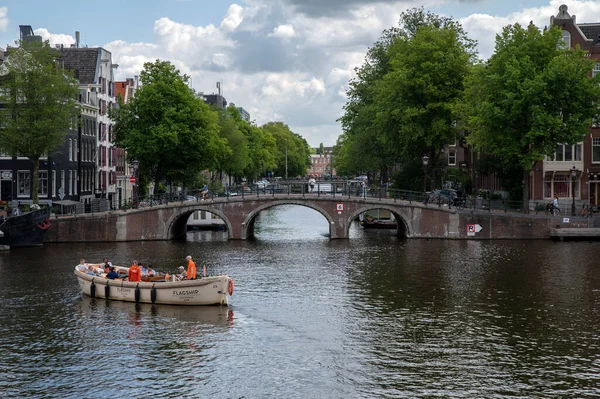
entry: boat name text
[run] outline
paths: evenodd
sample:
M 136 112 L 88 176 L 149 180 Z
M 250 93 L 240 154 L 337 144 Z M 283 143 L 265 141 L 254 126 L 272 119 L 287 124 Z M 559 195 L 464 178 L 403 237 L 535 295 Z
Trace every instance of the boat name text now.
M 199 290 L 183 290 L 179 291 L 173 290 L 173 295 L 179 296 L 184 295 L 195 295 L 199 293 Z

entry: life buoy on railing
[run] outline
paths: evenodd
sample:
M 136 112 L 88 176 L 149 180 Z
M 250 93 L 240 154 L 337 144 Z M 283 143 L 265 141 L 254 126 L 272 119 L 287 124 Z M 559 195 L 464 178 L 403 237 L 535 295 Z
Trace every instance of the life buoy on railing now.
M 95 297 L 96 289 L 96 287 L 94 283 L 94 277 L 90 285 L 90 295 L 91 297 Z
M 234 283 L 232 278 L 229 278 L 228 287 L 228 292 L 231 297 L 234 291 Z
M 44 221 L 37 224 L 37 227 L 43 230 L 47 229 L 50 225 L 50 222 L 48 218 L 47 217 Z

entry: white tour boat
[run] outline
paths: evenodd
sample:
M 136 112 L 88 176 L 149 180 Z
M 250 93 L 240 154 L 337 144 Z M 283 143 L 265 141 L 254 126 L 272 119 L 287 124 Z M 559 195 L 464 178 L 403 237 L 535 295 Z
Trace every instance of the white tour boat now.
M 140 282 L 130 282 L 124 279 L 106 279 L 103 275 L 97 276 L 81 272 L 75 267 L 75 273 L 82 293 L 91 297 L 98 297 L 113 300 L 143 303 L 181 305 L 228 305 L 228 295 L 233 295 L 234 285 L 230 276 L 223 275 L 203 277 L 191 280 L 172 281 L 172 279 L 166 280 L 162 277 L 151 278 Z M 122 276 L 127 277 L 128 268 L 115 266 L 116 271 Z

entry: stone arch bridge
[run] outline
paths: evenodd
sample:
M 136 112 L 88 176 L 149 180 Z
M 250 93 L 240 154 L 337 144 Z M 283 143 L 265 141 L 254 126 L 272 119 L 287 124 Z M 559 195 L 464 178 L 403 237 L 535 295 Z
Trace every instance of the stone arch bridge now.
M 376 209 L 383 209 L 391 212 L 398 222 L 397 235 L 409 238 L 485 239 L 494 238 L 549 238 L 549 232 L 557 222 L 542 216 L 450 209 L 436 205 L 425 205 L 421 202 L 376 198 L 282 194 L 247 197 L 216 198 L 208 201 L 188 201 L 124 211 L 115 211 L 92 215 L 88 214 L 52 219 L 44 242 L 109 242 L 151 240 L 169 240 L 185 235 L 188 217 L 195 211 L 206 211 L 217 215 L 223 219 L 226 225 L 229 239 L 247 239 L 252 237 L 256 218 L 261 211 L 280 205 L 299 205 L 313 209 L 323 215 L 329 225 L 331 239 L 347 239 L 351 222 L 363 212 Z M 474 225 L 479 225 L 475 233 L 469 227 Z

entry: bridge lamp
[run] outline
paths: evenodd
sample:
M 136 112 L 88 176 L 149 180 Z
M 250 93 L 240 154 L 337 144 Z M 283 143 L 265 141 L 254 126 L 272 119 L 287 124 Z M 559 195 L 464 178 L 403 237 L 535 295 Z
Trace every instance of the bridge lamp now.
M 574 193 L 575 185 L 575 181 L 577 177 L 578 173 L 577 169 L 574 164 L 574 166 L 571 170 L 571 184 L 572 204 L 571 215 L 574 217 L 576 215 L 575 198 L 575 191 Z
M 424 173 L 424 186 L 423 190 L 425 194 L 426 191 L 426 175 L 429 158 L 426 154 L 422 158 L 423 167 Z

